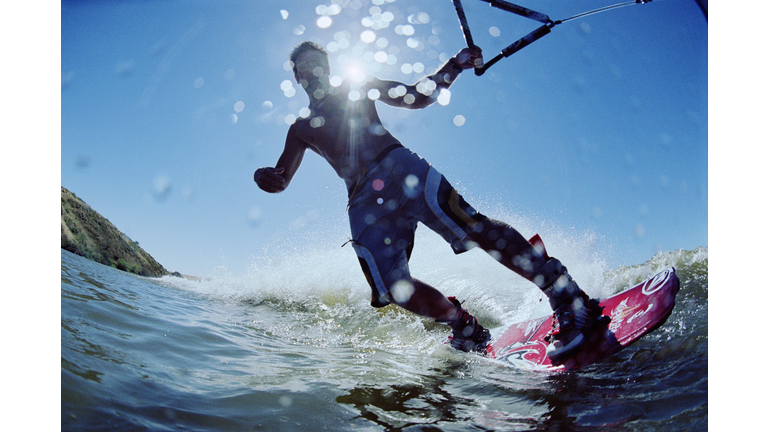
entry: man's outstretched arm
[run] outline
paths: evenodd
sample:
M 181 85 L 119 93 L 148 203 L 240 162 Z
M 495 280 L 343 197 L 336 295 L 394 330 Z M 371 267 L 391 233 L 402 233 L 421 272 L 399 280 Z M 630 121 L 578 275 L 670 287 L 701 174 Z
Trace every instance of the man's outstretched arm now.
M 307 146 L 296 134 L 294 125 L 289 130 L 286 140 L 285 148 L 274 168 L 268 167 L 263 167 L 256 170 L 254 174 L 254 180 L 261 189 L 270 193 L 274 193 L 281 192 L 286 189 L 299 167 L 305 153 Z
M 450 87 L 462 71 L 482 65 L 482 54 L 480 48 L 464 48 L 447 62 L 436 72 L 413 85 L 408 85 L 395 81 L 373 79 L 368 85 L 368 89 L 375 89 L 379 91 L 379 100 L 392 106 L 414 109 L 424 108 L 434 103 L 441 90 Z

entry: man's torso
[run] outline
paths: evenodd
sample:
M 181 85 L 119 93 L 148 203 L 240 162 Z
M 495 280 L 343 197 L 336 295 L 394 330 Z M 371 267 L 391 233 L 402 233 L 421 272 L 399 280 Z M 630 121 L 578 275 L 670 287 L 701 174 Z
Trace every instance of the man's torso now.
M 341 178 L 345 180 L 348 187 L 354 184 L 363 168 L 376 159 L 381 151 L 399 141 L 383 127 L 375 107 L 375 102 L 367 97 L 364 87 L 360 89 L 351 88 L 349 80 L 319 99 L 314 99 L 314 103 L 310 104 L 311 113 L 308 117 L 297 120 L 292 127 L 294 133 L 314 151 L 327 160 Z

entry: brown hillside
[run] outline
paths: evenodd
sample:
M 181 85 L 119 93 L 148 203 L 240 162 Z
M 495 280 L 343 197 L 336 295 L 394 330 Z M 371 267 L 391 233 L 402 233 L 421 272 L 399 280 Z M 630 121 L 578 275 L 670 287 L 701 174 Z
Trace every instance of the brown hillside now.
M 65 188 L 61 186 L 61 248 L 105 265 L 111 266 L 121 270 L 144 276 L 151 276 L 158 277 L 168 274 L 167 270 L 157 262 L 136 243 L 118 230 L 115 226 L 72 193 Z

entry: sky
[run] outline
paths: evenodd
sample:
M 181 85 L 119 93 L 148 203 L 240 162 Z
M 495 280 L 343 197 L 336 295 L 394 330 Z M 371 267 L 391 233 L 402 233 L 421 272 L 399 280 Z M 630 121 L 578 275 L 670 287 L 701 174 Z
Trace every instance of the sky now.
M 168 270 L 196 276 L 245 272 L 254 259 L 291 239 L 340 245 L 348 239 L 345 186 L 323 159 L 309 152 L 289 188 L 280 194 L 263 193 L 251 179 L 255 169 L 276 164 L 290 123 L 303 114 L 309 100 L 291 74 L 287 56 L 296 44 L 309 39 L 324 45 L 330 54 L 331 74 L 343 78 L 358 69 L 382 78 L 415 84 L 466 45 L 451 1 L 396 0 L 198 1 L 65 1 L 61 2 L 60 182 L 136 242 Z M 449 102 L 413 112 L 379 105 L 382 122 L 399 140 L 434 164 L 478 210 L 494 217 L 519 219 L 561 229 L 592 240 L 610 268 L 641 264 L 658 252 L 709 246 L 709 112 L 708 21 L 695 0 L 655 0 L 568 21 L 554 27 L 551 33 L 488 69 L 481 77 L 467 70 L 451 88 Z M 541 24 L 474 0 L 463 0 L 470 29 L 486 60 Z M 558 20 L 615 3 L 603 0 L 560 2 L 530 0 L 518 3 Z

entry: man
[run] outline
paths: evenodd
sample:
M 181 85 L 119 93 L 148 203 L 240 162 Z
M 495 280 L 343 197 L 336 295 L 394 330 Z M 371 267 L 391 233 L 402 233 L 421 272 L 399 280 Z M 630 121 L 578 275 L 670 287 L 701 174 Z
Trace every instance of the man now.
M 331 86 L 328 55 L 320 45 L 307 41 L 298 45 L 291 54 L 295 78 L 309 96 L 310 116 L 298 119 L 289 129 L 283 151 L 275 167 L 259 168 L 254 174 L 254 180 L 262 190 L 272 193 L 281 192 L 289 185 L 301 163 L 305 151 L 309 149 L 322 156 L 345 182 L 349 197 L 348 211 L 353 245 L 372 291 L 372 307 L 382 307 L 391 303 L 450 326 L 452 330 L 451 345 L 459 350 L 484 352 L 491 334 L 453 297 L 446 297 L 437 289 L 411 276 L 408 265 L 417 222 L 422 222 L 449 242 L 457 254 L 477 246 L 489 253 L 502 264 L 534 283 L 548 296 L 556 318 L 547 352 L 553 360 L 573 353 L 582 343 L 590 313 L 587 296 L 572 279 L 560 261 L 535 248 L 516 230 L 503 222 L 486 217 L 467 204 L 444 177 L 427 162 L 403 146 L 381 123 L 375 105 L 376 101 L 401 108 L 418 109 L 432 105 L 441 90 L 449 88 L 462 71 L 483 63 L 480 49 L 465 48 L 443 65 L 437 72 L 414 85 L 368 77 L 360 82 L 348 78 L 338 87 Z

